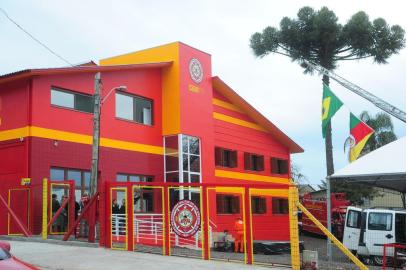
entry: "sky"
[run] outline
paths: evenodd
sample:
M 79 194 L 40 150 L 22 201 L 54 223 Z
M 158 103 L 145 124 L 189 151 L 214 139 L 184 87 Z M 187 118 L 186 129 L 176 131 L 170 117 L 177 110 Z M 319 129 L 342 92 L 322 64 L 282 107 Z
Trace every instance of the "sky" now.
M 386 1 L 354 0 L 348 5 L 339 0 L 319 1 L 290 0 L 280 1 L 232 1 L 226 0 L 186 1 L 86 0 L 55 1 L 51 0 L 1 0 L 0 6 L 16 21 L 37 38 L 72 63 L 81 63 L 91 60 L 97 61 L 104 58 L 176 41 L 180 41 L 211 54 L 213 75 L 217 75 L 302 147 L 306 152 L 293 155 L 293 161 L 314 187 L 326 176 L 324 140 L 321 135 L 321 104 L 322 92 L 321 77 L 317 75 L 305 75 L 300 67 L 285 56 L 272 54 L 260 59 L 254 56 L 249 46 L 250 36 L 268 26 L 277 26 L 283 17 L 296 17 L 297 11 L 304 6 L 310 6 L 316 9 L 326 6 L 335 12 L 343 25 L 356 12 L 363 10 L 373 19 L 383 17 L 390 25 L 397 24 L 406 30 L 406 20 L 403 1 L 392 1 L 390 5 Z M 374 64 L 371 60 L 345 61 L 334 72 L 403 110 L 406 110 L 406 48 L 389 59 L 387 65 Z M 59 67 L 67 65 L 36 43 L 9 21 L 0 12 L 0 74 L 30 68 Z M 349 136 L 349 109 L 358 116 L 364 109 L 374 114 L 381 111 L 370 103 L 332 81 L 330 87 L 346 105 L 333 117 L 333 145 L 335 169 L 340 169 L 348 163 L 346 155 L 343 150 L 344 141 Z M 393 118 L 396 134 L 400 137 L 406 136 L 406 124 Z

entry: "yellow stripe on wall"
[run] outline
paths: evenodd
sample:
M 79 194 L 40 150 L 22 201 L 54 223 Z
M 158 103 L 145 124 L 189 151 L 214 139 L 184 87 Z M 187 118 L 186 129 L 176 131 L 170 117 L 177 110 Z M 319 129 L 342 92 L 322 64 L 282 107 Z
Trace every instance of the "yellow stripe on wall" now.
M 231 171 L 221 170 L 215 170 L 215 176 L 218 177 L 234 179 L 250 181 L 263 182 L 281 184 L 289 184 L 290 180 L 286 178 L 276 177 L 267 176 L 248 173 L 243 173 Z
M 87 144 L 92 144 L 92 136 L 88 135 L 81 134 L 57 130 L 31 126 L 30 129 L 30 136 L 49 139 L 65 141 L 76 143 Z
M 267 130 L 260 126 L 252 122 L 250 122 L 233 117 L 223 114 L 215 112 L 213 112 L 213 118 L 219 120 L 237 125 L 242 126 L 253 129 L 265 132 L 267 132 Z
M 214 187 L 215 191 L 219 193 L 227 193 L 240 194 L 244 194 L 244 188 L 240 187 Z
M 21 138 L 30 136 L 34 137 L 50 139 L 90 145 L 92 144 L 92 136 L 88 135 L 81 134 L 57 130 L 44 128 L 33 126 L 26 126 L 26 127 L 4 131 L 0 131 L 0 141 L 3 141 Z M 147 153 L 163 155 L 163 147 L 159 146 L 150 145 L 130 142 L 105 138 L 100 138 L 100 146 L 130 151 Z
M 149 153 L 163 155 L 163 147 L 150 145 L 135 143 L 117 140 L 110 139 L 106 138 L 101 138 L 100 141 L 100 145 L 106 147 L 107 147 L 124 150 L 132 151 Z
M 250 194 L 256 196 L 267 196 L 278 197 L 282 197 L 287 198 L 289 194 L 288 193 L 288 188 L 284 189 L 250 189 Z
M 0 134 L 0 141 L 4 141 L 9 140 L 21 138 L 29 136 L 29 127 L 24 127 L 22 128 L 13 129 L 9 130 L 1 131 Z
M 232 104 L 228 102 L 223 101 L 219 99 L 213 98 L 212 100 L 212 104 L 228 109 L 234 111 L 245 114 L 245 112 L 239 108 Z

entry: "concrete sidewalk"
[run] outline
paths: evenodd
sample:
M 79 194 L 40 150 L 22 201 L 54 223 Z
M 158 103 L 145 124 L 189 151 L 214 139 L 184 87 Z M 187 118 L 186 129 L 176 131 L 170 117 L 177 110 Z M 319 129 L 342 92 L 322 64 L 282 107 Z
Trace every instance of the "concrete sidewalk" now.
M 191 269 L 202 270 L 206 269 L 243 270 L 263 270 L 268 268 L 257 266 L 251 266 L 229 262 L 207 261 L 189 258 L 176 257 L 172 256 L 170 257 L 158 255 L 135 252 L 117 251 L 101 248 L 82 247 L 74 246 L 59 245 L 44 243 L 13 241 L 9 241 L 12 248 L 11 252 L 18 258 L 44 270 L 131 270 L 137 269 L 156 270 L 187 270 Z M 271 268 L 274 269 L 288 269 L 286 268 Z

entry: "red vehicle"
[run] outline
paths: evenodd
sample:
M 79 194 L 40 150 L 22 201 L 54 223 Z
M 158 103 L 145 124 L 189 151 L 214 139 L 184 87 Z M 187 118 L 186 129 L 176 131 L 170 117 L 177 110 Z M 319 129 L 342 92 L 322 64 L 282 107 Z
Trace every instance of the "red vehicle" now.
M 338 239 L 342 239 L 343 235 L 343 231 L 347 207 L 351 205 L 350 201 L 347 200 L 344 193 L 331 193 L 331 211 L 332 232 Z M 304 195 L 302 202 L 303 206 L 319 220 L 323 225 L 327 227 L 327 202 L 325 198 L 313 198 L 312 195 L 309 193 Z M 310 219 L 303 215 L 302 218 L 302 230 L 306 232 L 315 233 L 315 234 L 324 235 L 321 231 Z
M 32 266 L 22 261 L 21 261 L 12 255 L 10 253 L 10 245 L 8 242 L 0 241 L 0 269 L 3 270 L 39 270 L 39 269 Z

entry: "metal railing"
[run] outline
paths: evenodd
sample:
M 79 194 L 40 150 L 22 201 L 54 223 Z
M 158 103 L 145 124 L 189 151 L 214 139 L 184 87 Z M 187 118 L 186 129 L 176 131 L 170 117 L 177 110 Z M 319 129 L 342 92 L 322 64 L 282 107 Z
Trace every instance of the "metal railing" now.
M 143 213 L 134 213 L 134 235 L 136 242 L 140 242 L 140 238 L 148 241 L 152 240 L 156 245 L 161 240 L 162 242 L 163 236 L 163 214 Z
M 147 244 L 153 244 L 158 245 L 163 239 L 163 214 L 149 213 L 134 213 L 134 238 L 137 243 L 144 242 Z M 175 246 L 182 247 L 197 249 L 201 249 L 201 230 L 192 237 L 188 238 L 184 238 L 180 237 L 171 230 L 170 234 L 171 240 Z M 117 238 L 121 235 L 126 235 L 126 214 L 112 214 L 112 236 Z M 210 219 L 209 232 L 210 242 L 210 246 L 212 246 L 212 228 L 218 227 Z

